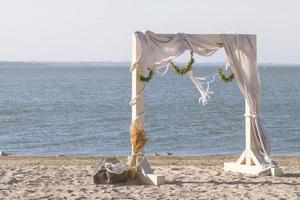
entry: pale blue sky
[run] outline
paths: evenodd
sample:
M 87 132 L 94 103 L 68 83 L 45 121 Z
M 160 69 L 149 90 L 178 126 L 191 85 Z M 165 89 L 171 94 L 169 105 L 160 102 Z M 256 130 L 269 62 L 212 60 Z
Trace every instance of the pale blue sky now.
M 249 1 L 233 0 L 151 0 L 68 0 L 0 0 L 0 60 L 37 61 L 130 61 L 131 55 L 131 34 L 137 30 L 150 30 L 160 33 L 186 32 L 191 33 L 253 33 L 258 35 L 258 56 L 259 62 L 289 63 L 300 63 L 300 3 L 296 0 L 273 1 L 269 0 L 253 0 Z

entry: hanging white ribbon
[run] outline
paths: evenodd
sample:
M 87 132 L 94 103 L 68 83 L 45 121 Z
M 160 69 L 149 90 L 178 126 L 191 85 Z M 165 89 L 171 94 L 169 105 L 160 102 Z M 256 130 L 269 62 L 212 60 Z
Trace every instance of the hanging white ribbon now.
M 207 80 L 207 78 L 203 78 L 197 77 L 194 75 L 192 70 L 187 73 L 187 74 L 194 84 L 200 93 L 199 104 L 202 100 L 202 105 L 205 106 L 210 100 L 210 94 L 214 94 L 213 93 L 212 91 L 209 91 L 210 87 L 210 82 L 212 82 L 214 81 L 214 77 L 212 81 L 207 81 L 207 88 L 205 89 L 202 84 L 200 80 Z
M 170 66 L 170 62 L 167 66 L 164 66 L 155 68 L 156 73 L 160 75 L 161 76 L 167 75 L 166 74 L 169 70 Z M 161 68 L 165 68 L 165 71 L 163 72 L 160 71 Z
M 208 90 L 210 90 L 210 83 L 214 82 L 215 78 L 215 76 L 213 76 L 213 79 L 209 81 L 208 80 L 207 81 L 208 77 L 199 77 L 195 76 L 192 70 L 188 72 L 187 75 L 192 81 L 200 93 L 199 103 L 203 102 L 202 103 L 202 105 L 205 106 L 210 100 L 210 94 L 213 94 L 213 92 Z M 170 67 L 170 63 L 166 66 L 154 68 L 156 69 L 156 73 L 160 75 L 160 76 L 164 76 L 168 72 Z M 205 81 L 206 81 L 207 85 L 207 88 L 205 89 L 202 84 L 200 80 Z M 162 73 L 159 69 L 164 68 L 165 67 L 164 73 L 163 71 Z
M 225 70 L 229 70 L 227 69 L 231 66 L 230 65 L 228 58 L 226 56 L 225 66 Z

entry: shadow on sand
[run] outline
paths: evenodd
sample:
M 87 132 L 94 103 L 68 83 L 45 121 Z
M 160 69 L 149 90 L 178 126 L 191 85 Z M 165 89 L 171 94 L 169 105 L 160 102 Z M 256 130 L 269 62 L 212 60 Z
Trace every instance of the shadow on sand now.
M 243 181 L 239 180 L 235 181 L 217 181 L 213 180 L 205 181 L 184 181 L 174 180 L 176 181 L 172 181 L 165 183 L 168 184 L 173 184 L 182 187 L 184 183 L 185 184 L 212 184 L 219 185 L 223 184 L 232 185 L 240 185 L 259 184 L 263 186 L 266 185 L 287 185 L 296 186 L 300 185 L 300 182 L 297 181 L 297 183 L 293 182 L 273 182 L 268 180 L 264 181 Z M 287 177 L 300 177 L 300 174 L 298 173 L 292 174 L 294 173 L 283 174 L 282 178 Z

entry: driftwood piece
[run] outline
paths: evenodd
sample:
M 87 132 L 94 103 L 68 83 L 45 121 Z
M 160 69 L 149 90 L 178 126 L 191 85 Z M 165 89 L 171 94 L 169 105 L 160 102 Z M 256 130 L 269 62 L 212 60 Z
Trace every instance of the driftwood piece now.
M 127 179 L 128 175 L 128 171 L 126 171 L 120 174 L 116 174 L 108 172 L 105 167 L 105 163 L 110 163 L 114 164 L 116 163 L 120 163 L 120 162 L 117 158 L 113 157 L 109 158 L 107 158 L 97 166 L 95 168 L 93 176 L 93 180 L 94 184 L 112 184 L 116 183 L 125 182 Z

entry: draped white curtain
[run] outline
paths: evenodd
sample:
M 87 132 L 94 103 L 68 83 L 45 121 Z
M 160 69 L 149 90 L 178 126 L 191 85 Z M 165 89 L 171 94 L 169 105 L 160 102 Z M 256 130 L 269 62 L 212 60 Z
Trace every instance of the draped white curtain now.
M 251 37 L 243 35 L 235 36 L 237 35 L 221 35 L 223 43 L 232 72 L 236 75 L 235 78 L 241 92 L 245 98 L 249 105 L 250 109 L 250 113 L 252 117 L 251 123 L 253 127 L 256 145 L 261 153 L 265 156 L 269 157 L 270 153 L 270 149 L 268 140 L 260 119 L 260 99 L 261 95 L 260 90 L 260 81 L 258 69 L 256 60 L 256 37 Z
M 145 33 L 141 32 L 136 32 L 135 35 L 137 42 L 137 59 L 133 61 L 131 70 L 137 67 L 146 67 L 155 70 L 167 65 L 175 58 L 182 54 L 186 50 L 192 51 L 197 54 L 204 56 L 209 56 L 221 48 L 224 47 L 232 71 L 235 76 L 235 80 L 238 85 L 241 92 L 249 104 L 251 117 L 252 118 L 251 123 L 253 128 L 255 143 L 261 155 L 265 160 L 265 164 L 269 167 L 274 167 L 274 164 L 270 158 L 270 148 L 266 133 L 263 128 L 261 120 L 259 115 L 260 111 L 260 81 L 256 56 L 256 35 L 222 34 L 185 34 L 181 33 L 173 34 L 156 34 L 147 30 Z M 203 88 L 197 88 L 204 97 L 207 91 L 200 85 Z M 193 74 L 190 74 L 191 78 L 197 87 L 197 83 L 194 82 L 193 78 Z

